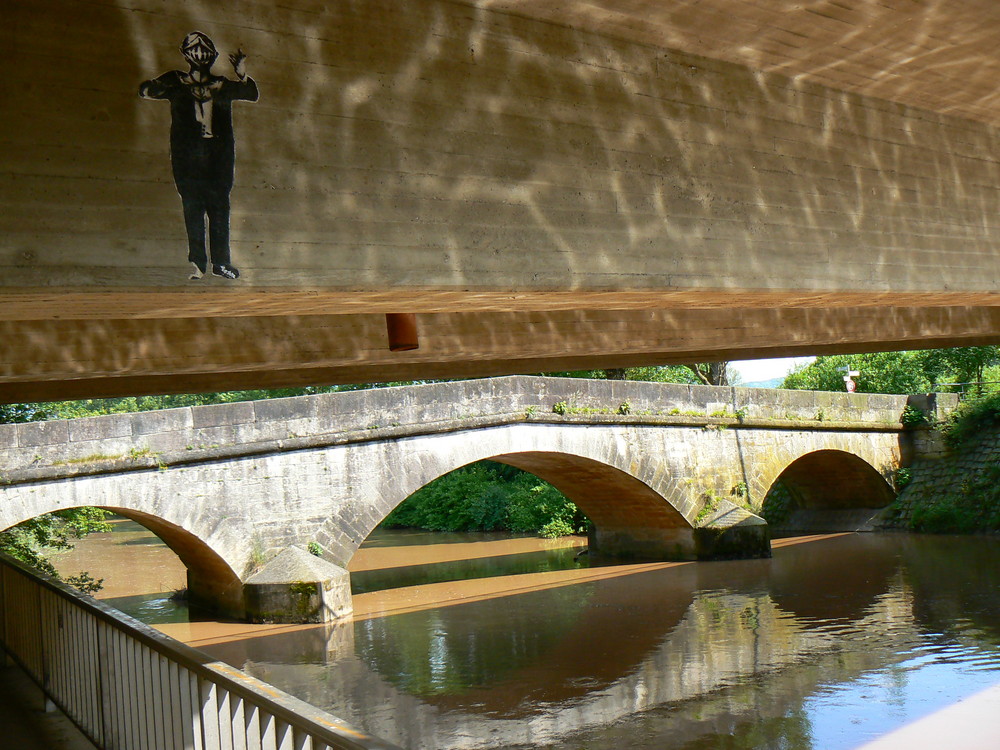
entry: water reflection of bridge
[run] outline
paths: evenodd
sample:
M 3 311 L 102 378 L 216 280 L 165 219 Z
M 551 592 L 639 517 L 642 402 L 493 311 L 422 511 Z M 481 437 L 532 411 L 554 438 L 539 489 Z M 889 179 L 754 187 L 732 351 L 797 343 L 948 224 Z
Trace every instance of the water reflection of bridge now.
M 213 653 L 372 732 L 409 747 L 465 748 L 544 744 L 578 733 L 613 732 L 606 727 L 636 714 L 698 698 L 698 708 L 680 706 L 672 743 L 694 738 L 712 727 L 711 715 L 736 723 L 751 699 L 757 716 L 779 716 L 823 680 L 849 679 L 891 661 L 900 644 L 915 643 L 919 628 L 897 558 L 877 540 L 849 537 L 834 542 L 852 561 L 830 576 L 813 544 L 788 547 L 775 560 L 676 566 L 667 571 L 637 572 L 622 581 L 609 580 L 361 621 L 355 624 L 209 646 Z M 780 700 L 752 699 L 752 682 L 764 674 L 779 684 Z

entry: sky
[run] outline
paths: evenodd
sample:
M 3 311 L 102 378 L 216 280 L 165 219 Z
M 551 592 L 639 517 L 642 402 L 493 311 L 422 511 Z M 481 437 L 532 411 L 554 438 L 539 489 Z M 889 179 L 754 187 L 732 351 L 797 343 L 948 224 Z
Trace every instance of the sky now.
M 731 361 L 729 366 L 739 372 L 743 383 L 749 383 L 763 381 L 779 377 L 783 377 L 798 365 L 811 362 L 815 357 L 797 357 L 793 358 L 767 359 L 736 361 Z

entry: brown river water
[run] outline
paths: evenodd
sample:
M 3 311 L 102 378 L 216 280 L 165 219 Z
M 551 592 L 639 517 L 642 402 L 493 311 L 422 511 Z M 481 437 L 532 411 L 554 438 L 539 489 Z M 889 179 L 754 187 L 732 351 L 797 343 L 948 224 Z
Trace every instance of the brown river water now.
M 255 626 L 202 619 L 170 600 L 169 593 L 184 586 L 184 569 L 170 550 L 138 525 L 121 519 L 112 533 L 90 536 L 55 562 L 62 573 L 84 569 L 106 580 L 100 598 L 178 638 L 373 733 L 408 748 L 626 748 L 844 750 L 853 748 L 1000 683 L 1000 538 L 835 534 L 775 540 L 773 560 L 595 565 L 579 549 L 586 541 L 377 531 L 351 562 L 356 617 L 337 626 Z M 955 727 L 955 747 L 961 747 L 962 727 Z

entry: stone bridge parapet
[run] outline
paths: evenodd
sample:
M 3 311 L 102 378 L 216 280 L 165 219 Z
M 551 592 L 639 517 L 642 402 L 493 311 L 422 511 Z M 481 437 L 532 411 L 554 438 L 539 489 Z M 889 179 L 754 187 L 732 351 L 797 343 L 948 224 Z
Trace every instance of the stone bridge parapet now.
M 17 469 L 54 467 L 53 475 L 87 472 L 86 464 L 113 461 L 122 467 L 155 465 L 159 456 L 170 456 L 173 462 L 185 453 L 202 458 L 243 454 L 257 446 L 264 450 L 284 450 L 325 440 L 415 434 L 422 430 L 474 428 L 490 419 L 520 417 L 542 420 L 561 416 L 571 421 L 728 425 L 764 421 L 773 426 L 832 429 L 898 429 L 908 396 L 858 394 L 522 376 L 496 378 L 355 391 L 20 424 L 0 424 L 0 473 L 8 480 Z

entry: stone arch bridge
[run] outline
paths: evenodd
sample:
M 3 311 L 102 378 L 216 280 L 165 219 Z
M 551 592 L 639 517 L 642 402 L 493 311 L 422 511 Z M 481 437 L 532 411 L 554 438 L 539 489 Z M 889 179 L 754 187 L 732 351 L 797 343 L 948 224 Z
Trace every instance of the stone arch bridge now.
M 574 500 L 592 521 L 591 549 L 614 556 L 668 559 L 769 555 L 769 530 L 757 512 L 779 476 L 804 508 L 867 517 L 891 501 L 893 470 L 909 460 L 908 436 L 899 423 L 906 396 L 857 395 L 516 376 L 16 425 L 0 425 L 0 529 L 57 509 L 88 505 L 108 508 L 139 521 L 160 536 L 188 566 L 191 597 L 230 615 L 280 618 L 287 606 L 328 618 L 351 611 L 347 564 L 362 542 L 393 508 L 421 486 L 458 467 L 486 458 L 510 464 L 545 478 Z M 313 541 L 323 547 L 323 560 L 302 552 Z M 292 606 L 273 599 L 300 595 L 309 600 Z M 323 582 L 307 592 L 292 585 L 306 580 Z M 922 408 L 937 408 L 924 398 Z

